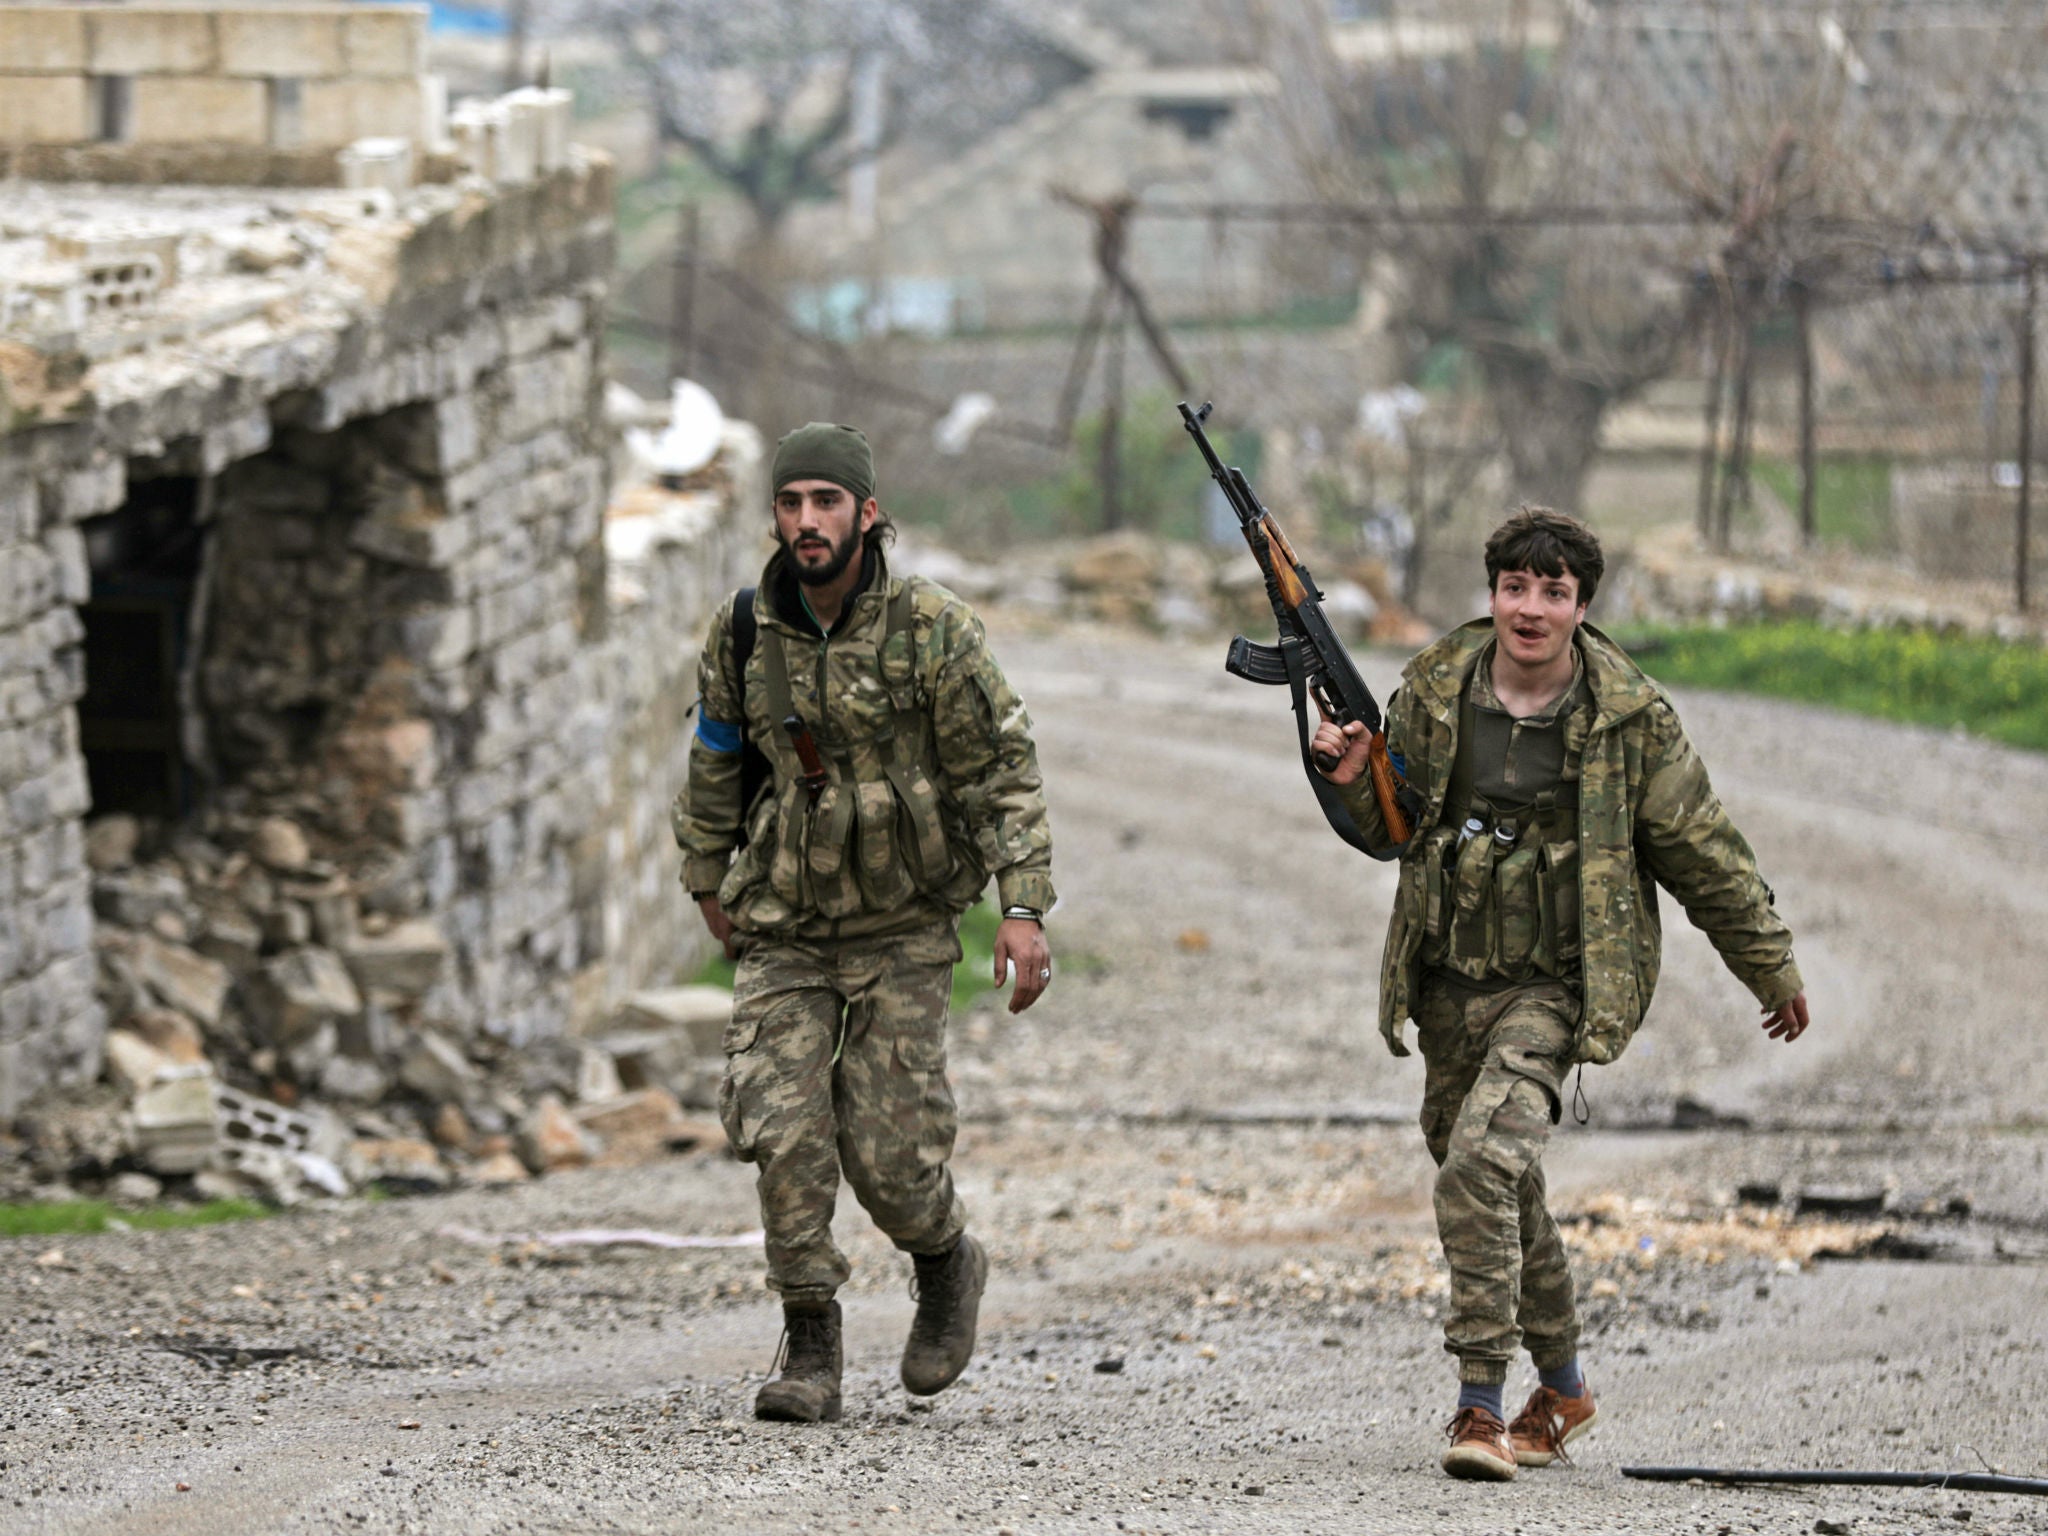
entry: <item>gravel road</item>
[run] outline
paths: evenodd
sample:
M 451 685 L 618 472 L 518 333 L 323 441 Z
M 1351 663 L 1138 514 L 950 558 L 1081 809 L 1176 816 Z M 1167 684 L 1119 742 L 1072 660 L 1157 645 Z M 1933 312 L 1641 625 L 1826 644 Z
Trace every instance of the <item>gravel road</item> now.
M 1603 1415 L 1575 1462 L 1498 1487 L 1452 1484 L 1435 1465 L 1455 1386 L 1440 1340 L 1427 1159 L 1412 1125 L 1421 1066 L 1387 1056 L 1373 1032 L 1374 981 L 1392 874 L 1338 845 L 1299 778 L 1282 697 L 1224 677 L 1219 648 L 1003 623 L 997 645 L 1037 717 L 1064 900 L 1051 925 L 1059 975 L 1041 1006 L 1017 1020 L 984 1003 L 954 1021 L 952 1061 L 967 1121 L 956 1171 L 996 1263 L 978 1359 L 958 1388 L 922 1403 L 895 1384 L 908 1269 L 845 1203 L 840 1233 L 853 1258 L 846 1421 L 831 1427 L 756 1425 L 747 1414 L 779 1328 L 754 1249 L 546 1249 L 521 1235 L 601 1225 L 732 1236 L 756 1226 L 750 1171 L 714 1155 L 558 1175 L 526 1188 L 336 1206 L 223 1229 L 0 1242 L 0 1531 L 1525 1532 L 2048 1531 L 2048 1500 L 1946 1491 L 1720 1488 L 1623 1480 L 1623 1464 L 1982 1470 L 2048 1477 L 2041 1404 L 2048 1399 L 2048 1060 L 2038 1028 L 2048 977 L 2048 759 L 1810 709 L 1682 693 L 1680 707 L 1795 928 L 1817 1022 L 1791 1049 L 1763 1039 L 1748 998 L 1668 903 L 1667 972 L 1647 1029 L 1618 1066 L 1586 1074 L 1591 1123 L 1563 1127 L 1548 1162 L 1588 1300 L 1587 1366 Z M 1885 1190 L 1888 1216 L 1791 1217 L 1800 1192 Z M 1385 692 L 1399 658 L 1370 657 L 1368 679 Z

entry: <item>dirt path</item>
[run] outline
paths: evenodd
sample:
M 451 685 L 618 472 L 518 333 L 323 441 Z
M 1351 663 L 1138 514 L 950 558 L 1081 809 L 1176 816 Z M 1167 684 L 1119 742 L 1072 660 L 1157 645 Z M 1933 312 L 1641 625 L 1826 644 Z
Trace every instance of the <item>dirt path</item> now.
M 1603 1423 L 1573 1469 L 1526 1475 L 1510 1489 L 1454 1486 L 1434 1469 L 1452 1378 L 1439 1344 L 1424 1154 L 1410 1126 L 1421 1068 L 1387 1056 L 1372 1031 L 1373 978 L 1392 874 L 1337 845 L 1297 776 L 1280 696 L 1223 677 L 1217 648 L 998 630 L 1000 649 L 1036 715 L 1058 838 L 1057 984 L 1021 1021 L 980 1007 L 955 1022 L 953 1063 L 969 1118 L 957 1167 L 978 1228 L 998 1255 L 981 1356 L 962 1385 L 926 1406 L 904 1398 L 893 1371 L 909 1311 L 901 1265 L 848 1208 L 849 1418 L 832 1429 L 755 1425 L 746 1412 L 777 1330 L 752 1251 L 543 1253 L 513 1239 L 476 1247 L 443 1228 L 511 1234 L 601 1223 L 732 1234 L 754 1226 L 749 1170 L 712 1157 L 556 1177 L 529 1189 L 347 1207 L 214 1231 L 0 1243 L 0 1531 L 1813 1531 L 1820 1519 L 1860 1532 L 2048 1528 L 2043 1501 L 1934 1492 L 1721 1490 L 1623 1481 L 1623 1463 L 1979 1468 L 2046 1475 L 2038 1405 L 2048 1397 L 2039 1263 L 1778 1262 L 1859 1233 L 1783 1226 L 1730 1204 L 1738 1182 L 1892 1187 L 1898 1206 L 1967 1204 L 1970 1216 L 1899 1222 L 1900 1233 L 1962 1253 L 2039 1255 L 2048 1218 L 2048 1061 L 2036 1029 L 2048 965 L 2048 761 L 1928 734 L 1738 699 L 1682 697 L 1686 718 L 1797 929 L 1818 1023 L 1791 1051 L 1762 1040 L 1746 996 L 1668 904 L 1667 972 L 1649 1028 L 1619 1066 L 1587 1075 L 1593 1124 L 1564 1129 L 1550 1160 L 1559 1202 L 1573 1211 Z M 1681 1097 L 1752 1127 L 1664 1131 Z M 174 1352 L 163 1343 L 304 1351 L 283 1360 Z

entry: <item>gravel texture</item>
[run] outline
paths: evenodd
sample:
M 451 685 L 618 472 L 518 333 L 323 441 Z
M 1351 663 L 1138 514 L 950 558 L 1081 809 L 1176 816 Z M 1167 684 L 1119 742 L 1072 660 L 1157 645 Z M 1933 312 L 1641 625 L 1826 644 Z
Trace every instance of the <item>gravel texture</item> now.
M 985 1002 L 954 1022 L 953 1065 L 967 1120 L 956 1171 L 995 1266 L 977 1362 L 953 1391 L 917 1402 L 896 1384 L 908 1271 L 846 1200 L 839 1229 L 849 1251 L 847 1419 L 830 1427 L 755 1424 L 748 1413 L 779 1328 L 754 1249 L 547 1249 L 522 1235 L 598 1225 L 735 1236 L 756 1226 L 750 1171 L 714 1155 L 555 1175 L 530 1187 L 341 1205 L 217 1229 L 0 1242 L 0 1531 L 1760 1532 L 2048 1529 L 2048 1500 L 1927 1490 L 1714 1488 L 1624 1481 L 1622 1464 L 2048 1471 L 2041 1443 L 2048 1069 L 2035 1026 L 2048 969 L 2048 761 L 1925 732 L 1734 698 L 1681 695 L 1687 721 L 1794 924 L 1817 1022 L 1790 1050 L 1760 1036 L 1752 1003 L 1667 903 L 1667 975 L 1647 1029 L 1618 1066 L 1586 1074 L 1591 1124 L 1563 1126 L 1548 1162 L 1587 1301 L 1586 1363 L 1603 1415 L 1569 1467 L 1527 1472 L 1511 1487 L 1453 1484 L 1435 1465 L 1454 1395 L 1416 1110 L 1421 1066 L 1387 1056 L 1373 1032 L 1373 981 L 1392 877 L 1329 836 L 1293 761 L 1283 696 L 1223 677 L 1217 648 L 1005 625 L 997 645 L 1036 715 L 1056 831 L 1055 985 L 1038 1008 L 1016 1020 Z M 1820 1187 L 1887 1192 L 1883 1216 L 1794 1217 L 1795 1196 Z M 1741 1184 L 1776 1184 L 1779 1199 L 1736 1200 Z M 1371 657 L 1369 680 L 1390 687 L 1397 661 Z

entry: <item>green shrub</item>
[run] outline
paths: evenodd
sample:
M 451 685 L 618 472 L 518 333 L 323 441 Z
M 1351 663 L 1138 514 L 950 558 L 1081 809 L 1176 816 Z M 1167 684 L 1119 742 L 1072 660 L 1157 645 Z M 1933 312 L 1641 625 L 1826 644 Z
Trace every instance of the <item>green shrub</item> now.
M 1717 629 L 1640 630 L 1625 642 L 1652 676 L 1663 682 L 1753 693 L 1824 704 L 1901 722 L 1961 729 L 2010 745 L 2048 751 L 2048 651 L 2037 645 L 1919 631 L 1833 629 L 1810 623 L 1772 623 Z
M 104 1201 L 82 1200 L 36 1203 L 0 1204 L 0 1236 L 40 1236 L 97 1233 L 126 1227 L 143 1231 L 199 1226 L 264 1217 L 270 1209 L 253 1200 L 237 1198 L 211 1201 L 195 1206 L 164 1206 L 121 1211 Z

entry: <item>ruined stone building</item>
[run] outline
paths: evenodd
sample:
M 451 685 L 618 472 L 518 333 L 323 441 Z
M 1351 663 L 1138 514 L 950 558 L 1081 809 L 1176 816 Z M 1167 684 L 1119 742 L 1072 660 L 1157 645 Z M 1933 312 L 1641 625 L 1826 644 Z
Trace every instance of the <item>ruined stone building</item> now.
M 665 814 L 681 759 L 696 633 L 740 552 L 719 491 L 670 498 L 634 536 L 631 570 L 606 557 L 609 456 L 599 331 L 614 242 L 609 163 L 568 143 L 567 92 L 531 90 L 449 111 L 422 67 L 424 7 L 339 4 L 217 8 L 0 4 L 0 1122 L 42 1090 L 91 1079 L 122 1011 L 172 1003 L 208 1030 L 242 1028 L 269 1081 L 368 1101 L 407 1037 L 527 1043 L 587 1027 L 624 991 L 674 971 L 688 941 Z M 746 483 L 747 437 L 733 432 L 720 484 Z

